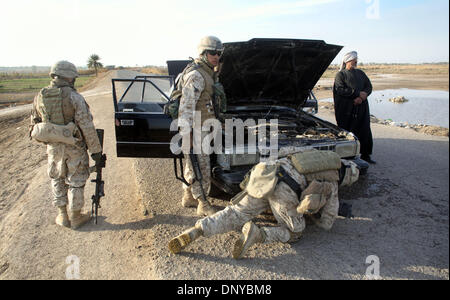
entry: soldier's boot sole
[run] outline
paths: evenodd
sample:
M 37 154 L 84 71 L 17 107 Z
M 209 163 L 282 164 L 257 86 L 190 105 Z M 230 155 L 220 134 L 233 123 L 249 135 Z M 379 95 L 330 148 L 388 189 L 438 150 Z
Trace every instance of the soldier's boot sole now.
M 76 217 L 70 221 L 71 223 L 71 228 L 73 229 L 77 229 L 82 226 L 89 222 L 91 220 L 91 216 L 88 214 L 80 214 L 80 215 Z
M 179 253 L 182 250 L 188 245 L 194 241 L 198 238 L 203 235 L 203 232 L 201 228 L 195 226 L 190 228 L 181 234 L 170 241 L 168 246 L 170 251 L 175 254 Z
M 174 254 L 178 254 L 179 253 L 188 245 L 192 242 L 191 238 L 188 233 L 185 233 L 178 236 L 170 241 L 168 246 L 170 251 Z
M 257 243 L 260 243 L 264 241 L 264 237 L 261 231 L 258 226 L 256 226 L 253 222 L 249 221 L 244 225 L 242 229 L 242 233 L 240 237 L 236 242 L 233 248 L 232 253 L 232 257 L 235 259 L 239 259 L 243 257 L 243 256 L 251 246 Z

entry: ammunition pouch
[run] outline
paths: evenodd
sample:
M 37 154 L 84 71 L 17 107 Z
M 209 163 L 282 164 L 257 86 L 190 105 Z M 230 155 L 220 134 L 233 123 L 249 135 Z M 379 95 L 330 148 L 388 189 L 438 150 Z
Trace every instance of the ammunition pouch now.
M 213 85 L 214 97 L 213 95 L 214 103 L 214 107 L 216 118 L 219 118 L 221 114 L 226 112 L 227 105 L 227 101 L 226 96 L 223 85 L 218 82 Z
M 82 138 L 76 136 L 80 136 L 77 126 L 72 122 L 66 125 L 59 125 L 47 122 L 43 122 L 34 125 L 31 133 L 31 137 L 37 141 L 43 143 L 62 143 L 75 146 L 81 142 Z
M 334 152 L 330 151 L 321 151 L 313 149 L 314 150 L 304 152 L 300 152 L 289 156 L 290 159 L 293 165 L 300 174 L 307 174 L 330 170 L 339 170 L 341 166 L 341 160 L 339 155 Z
M 178 91 L 178 90 L 174 92 L 179 92 L 179 95 L 174 95 L 174 98 L 171 97 L 171 100 L 167 103 L 164 106 L 164 112 L 167 116 L 168 115 L 174 120 L 178 118 L 179 107 L 180 103 L 181 95 L 181 91 Z
M 326 170 L 328 171 L 323 171 L 312 173 L 306 174 L 304 175 L 308 183 L 311 182 L 315 180 L 319 181 L 338 182 L 339 180 L 339 171 L 337 170 Z

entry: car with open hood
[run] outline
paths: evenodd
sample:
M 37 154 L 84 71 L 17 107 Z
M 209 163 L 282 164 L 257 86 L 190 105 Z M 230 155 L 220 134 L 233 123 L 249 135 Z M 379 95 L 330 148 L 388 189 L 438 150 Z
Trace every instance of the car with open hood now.
M 212 180 L 214 187 L 229 194 L 234 194 L 240 191 L 239 184 L 250 169 L 268 155 L 271 138 L 277 139 L 276 150 L 279 158 L 303 149 L 311 148 L 335 151 L 343 159 L 355 162 L 363 174 L 369 165 L 360 158 L 360 147 L 358 139 L 350 132 L 344 130 L 331 123 L 316 117 L 313 113 L 306 112 L 305 107 L 317 112 L 317 101 L 311 91 L 343 46 L 329 44 L 319 40 L 281 39 L 253 39 L 245 42 L 224 43 L 225 49 L 221 57 L 218 77 L 226 96 L 226 102 L 220 104 L 221 109 L 216 109 L 216 118 L 224 124 L 229 120 L 244 120 L 245 143 L 224 145 L 221 152 L 211 154 L 211 164 Z M 119 157 L 180 158 L 171 151 L 170 144 L 177 131 L 169 131 L 173 119 L 164 112 L 164 107 L 170 99 L 170 95 L 175 86 L 176 78 L 190 61 L 168 61 L 168 76 L 143 75 L 130 79 L 112 79 L 115 114 L 115 126 L 117 153 Z M 258 134 L 258 147 L 253 151 L 249 151 L 248 131 L 261 133 L 265 140 L 261 141 Z M 277 120 L 276 132 L 273 129 L 272 120 Z M 177 161 L 173 161 L 177 173 Z M 342 177 L 345 171 L 343 166 Z

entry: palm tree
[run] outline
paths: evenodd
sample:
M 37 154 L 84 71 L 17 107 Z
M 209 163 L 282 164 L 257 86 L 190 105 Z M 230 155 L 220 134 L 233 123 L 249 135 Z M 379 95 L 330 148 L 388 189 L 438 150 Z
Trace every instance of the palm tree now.
M 97 54 L 94 54 L 90 56 L 88 60 L 88 68 L 92 69 L 93 68 L 94 68 L 96 73 L 96 78 L 98 73 L 98 68 L 103 68 L 103 64 L 98 61 L 101 59 Z

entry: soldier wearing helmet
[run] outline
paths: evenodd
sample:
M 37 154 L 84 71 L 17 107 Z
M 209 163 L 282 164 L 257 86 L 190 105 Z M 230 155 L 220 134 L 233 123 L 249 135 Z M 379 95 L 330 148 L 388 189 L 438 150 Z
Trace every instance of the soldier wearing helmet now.
M 202 122 L 215 118 L 213 103 L 214 85 L 217 80 L 215 69 L 219 64 L 219 60 L 223 50 L 222 42 L 216 37 L 212 36 L 202 38 L 197 48 L 198 52 L 198 56 L 183 72 L 179 84 L 182 93 L 180 101 L 179 112 L 178 117 L 188 124 L 191 129 L 197 125 L 194 116 L 200 113 Z M 192 167 L 188 157 L 186 157 L 185 179 L 192 184 L 189 186 L 183 185 L 184 193 L 181 204 L 185 207 L 197 207 L 197 215 L 210 215 L 215 213 L 215 209 L 211 206 L 209 202 L 202 200 L 200 182 L 194 182 L 194 175 Z M 203 179 L 203 188 L 206 193 L 210 190 L 211 184 L 211 173 L 209 155 L 199 154 L 198 159 Z M 190 145 L 193 145 L 192 130 L 190 130 Z M 202 140 L 209 133 L 202 131 Z
M 93 123 L 93 119 L 86 101 L 74 88 L 75 79 L 79 76 L 75 65 L 67 61 L 59 61 L 52 67 L 49 75 L 52 79 L 49 86 L 42 89 L 34 100 L 31 116 L 31 128 L 40 123 L 48 123 L 56 127 L 63 128 L 65 136 L 70 127 L 70 137 L 77 141 L 73 144 L 56 141 L 50 138 L 45 142 L 45 137 L 39 141 L 47 144 L 48 164 L 48 174 L 51 179 L 54 206 L 59 210 L 55 221 L 57 225 L 75 229 L 84 224 L 90 219 L 90 215 L 81 213 L 84 203 L 84 187 L 89 175 L 89 163 L 88 150 L 96 163 L 100 162 L 102 149 Z M 68 214 L 67 205 L 69 210 Z

